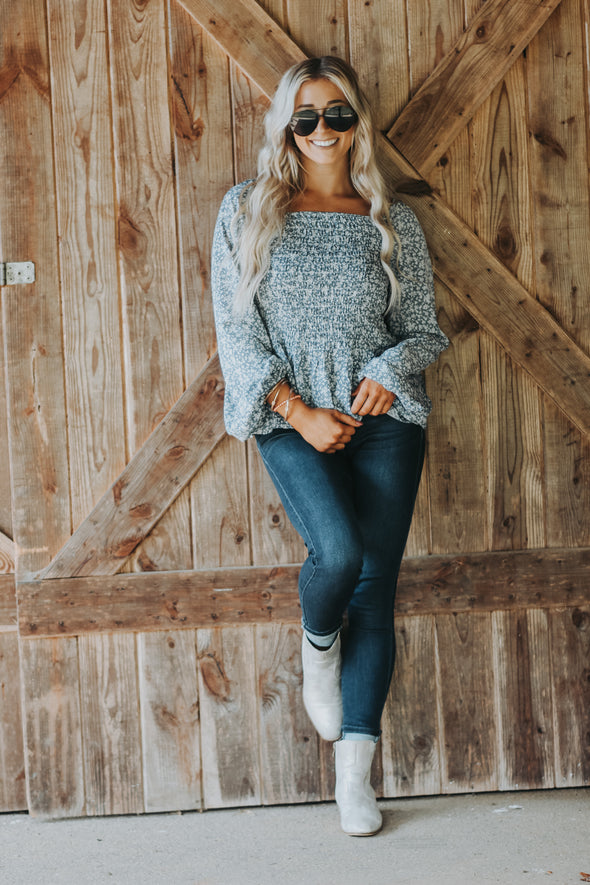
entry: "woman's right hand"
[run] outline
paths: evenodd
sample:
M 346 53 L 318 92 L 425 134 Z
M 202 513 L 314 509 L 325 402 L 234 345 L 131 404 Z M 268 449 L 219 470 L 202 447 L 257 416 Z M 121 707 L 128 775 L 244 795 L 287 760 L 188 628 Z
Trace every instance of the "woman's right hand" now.
M 317 450 L 326 453 L 332 453 L 345 448 L 357 429 L 363 423 L 350 416 L 335 409 L 317 408 L 312 408 L 297 400 L 292 403 L 289 418 L 289 422 L 293 428 L 299 432 L 301 436 Z

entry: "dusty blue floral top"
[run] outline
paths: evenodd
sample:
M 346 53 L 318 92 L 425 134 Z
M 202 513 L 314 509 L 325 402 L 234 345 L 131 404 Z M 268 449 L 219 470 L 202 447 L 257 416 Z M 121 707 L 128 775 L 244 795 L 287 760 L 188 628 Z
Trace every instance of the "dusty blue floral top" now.
M 212 289 L 220 359 L 226 386 L 224 413 L 227 432 L 241 439 L 289 425 L 265 403 L 270 389 L 284 377 L 309 406 L 338 409 L 351 415 L 351 391 L 366 376 L 397 395 L 389 414 L 401 421 L 425 426 L 431 407 L 421 372 L 449 345 L 436 320 L 432 271 L 424 235 L 413 211 L 399 201 L 391 206 L 391 218 L 402 244 L 398 263 L 394 255 L 392 266 L 401 286 L 401 305 L 395 315 L 384 315 L 390 286 L 380 260 L 381 235 L 368 216 L 335 212 L 293 212 L 286 216 L 283 235 L 272 251 L 270 269 L 258 291 L 253 310 L 241 318 L 232 309 L 238 274 L 232 255 L 231 221 L 238 207 L 240 193 L 248 182 L 243 182 L 226 193 L 217 218 L 212 251 Z

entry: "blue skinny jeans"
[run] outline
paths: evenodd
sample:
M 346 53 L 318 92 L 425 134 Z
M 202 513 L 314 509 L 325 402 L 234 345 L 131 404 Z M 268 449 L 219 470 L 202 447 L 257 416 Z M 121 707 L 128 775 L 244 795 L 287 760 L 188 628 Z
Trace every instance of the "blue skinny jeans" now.
M 365 417 L 345 449 L 331 454 L 319 453 L 294 430 L 282 429 L 255 436 L 259 451 L 289 518 L 307 546 L 308 556 L 298 577 L 303 626 L 311 635 L 326 636 L 340 628 L 346 611 L 349 625 L 343 636 L 342 669 L 343 732 L 379 736 L 380 722 L 393 672 L 395 656 L 393 609 L 398 573 L 411 522 L 424 456 L 424 431 L 418 425 L 403 423 L 387 415 Z

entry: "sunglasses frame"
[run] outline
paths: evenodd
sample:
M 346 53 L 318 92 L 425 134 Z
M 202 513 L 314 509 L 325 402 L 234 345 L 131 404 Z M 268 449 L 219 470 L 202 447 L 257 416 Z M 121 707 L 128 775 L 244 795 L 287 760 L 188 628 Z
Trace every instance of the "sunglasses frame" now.
M 332 131 L 341 133 L 347 131 L 358 122 L 358 116 L 354 110 L 347 104 L 341 104 L 339 105 L 333 105 L 323 108 L 305 108 L 294 113 L 289 124 L 291 131 L 296 135 L 307 137 L 313 133 L 319 124 L 320 118 L 323 118 L 326 124 Z M 344 120 L 347 125 L 343 128 L 337 128 L 331 125 L 330 116 L 334 116 L 335 120 L 343 120 L 339 113 L 330 115 L 330 111 L 340 112 L 344 108 L 351 112 L 349 118 Z M 308 125 L 303 126 L 304 131 L 300 131 L 301 124 L 305 124 L 306 120 L 309 126 L 313 121 L 313 127 L 307 131 Z M 299 115 L 303 114 L 309 115 L 313 114 L 315 118 L 315 123 L 311 116 L 302 119 Z

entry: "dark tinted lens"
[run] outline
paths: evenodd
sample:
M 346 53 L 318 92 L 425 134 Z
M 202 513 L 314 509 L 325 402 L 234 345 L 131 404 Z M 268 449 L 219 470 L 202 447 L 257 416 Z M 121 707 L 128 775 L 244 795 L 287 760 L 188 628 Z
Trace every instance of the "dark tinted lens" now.
M 319 114 L 313 110 L 304 110 L 295 114 L 291 121 L 291 127 L 294 133 L 301 136 L 307 136 L 311 134 L 317 126 L 319 121 Z
M 327 125 L 335 131 L 340 132 L 348 131 L 357 121 L 357 116 L 353 109 L 346 105 L 327 108 L 324 112 L 324 118 Z

